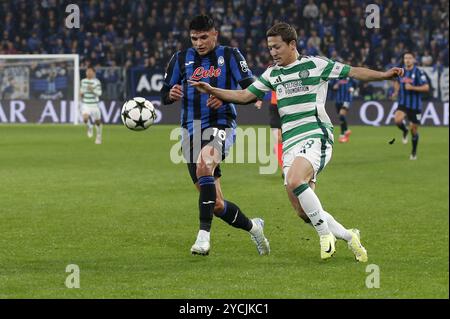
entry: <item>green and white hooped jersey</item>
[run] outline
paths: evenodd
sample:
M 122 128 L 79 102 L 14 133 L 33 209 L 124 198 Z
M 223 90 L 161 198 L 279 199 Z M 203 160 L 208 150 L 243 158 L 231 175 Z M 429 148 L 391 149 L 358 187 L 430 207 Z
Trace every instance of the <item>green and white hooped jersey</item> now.
M 83 93 L 82 99 L 82 103 L 88 106 L 97 106 L 99 101 L 99 97 L 101 96 L 102 92 L 101 84 L 99 80 L 96 78 L 91 79 L 85 78 L 81 80 L 80 92 Z M 89 92 L 88 87 L 89 85 L 92 86 L 93 90 Z
M 323 138 L 333 145 L 333 127 L 325 109 L 328 85 L 327 80 L 348 77 L 350 66 L 321 57 L 300 56 L 296 61 L 289 65 L 283 67 L 276 65 L 270 67 L 247 89 L 259 98 L 263 98 L 265 93 L 272 90 L 276 92 L 278 110 L 282 124 L 283 153 L 301 141 L 310 138 Z

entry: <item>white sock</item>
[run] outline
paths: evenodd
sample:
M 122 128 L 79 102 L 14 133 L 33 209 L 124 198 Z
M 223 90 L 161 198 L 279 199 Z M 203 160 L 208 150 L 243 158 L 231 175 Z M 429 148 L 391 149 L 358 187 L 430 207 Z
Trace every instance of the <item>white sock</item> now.
M 88 129 L 90 129 L 88 130 L 92 129 L 93 126 L 92 123 L 88 120 L 86 124 Z
M 101 137 L 102 133 L 102 124 L 98 124 L 100 125 L 95 125 L 97 133 L 97 136 L 100 137 Z
M 302 184 L 294 190 L 294 194 L 298 197 L 300 203 L 303 210 L 309 218 L 313 226 L 317 232 L 320 236 L 324 235 L 328 235 L 330 232 L 327 221 L 326 217 L 322 214 L 323 210 L 321 203 L 314 191 L 310 188 L 308 184 Z
M 348 241 L 352 240 L 352 234 L 345 227 L 335 220 L 333 216 L 327 212 L 326 211 L 322 211 L 322 216 L 326 218 L 328 225 L 328 226 L 330 230 L 336 238 L 341 239 Z

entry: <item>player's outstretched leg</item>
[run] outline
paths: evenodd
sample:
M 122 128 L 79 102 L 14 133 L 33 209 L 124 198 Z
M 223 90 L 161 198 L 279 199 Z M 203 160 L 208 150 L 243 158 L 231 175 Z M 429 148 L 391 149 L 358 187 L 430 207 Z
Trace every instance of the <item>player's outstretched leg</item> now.
M 323 209 L 319 199 L 312 189 L 310 187 L 308 181 L 312 181 L 314 174 L 314 170 L 311 163 L 305 158 L 298 156 L 294 160 L 287 173 L 286 183 L 288 191 L 292 192 L 298 200 L 300 205 L 305 213 L 308 217 L 320 238 L 321 258 L 324 259 L 329 259 L 335 252 L 335 243 L 336 239 L 334 235 L 330 232 L 326 218 L 322 214 Z
M 215 181 L 213 176 L 202 176 L 198 178 L 198 183 L 200 191 L 199 200 L 199 212 L 200 228 L 198 233 L 197 238 L 194 244 L 191 248 L 191 253 L 201 255 L 208 255 L 210 248 L 210 232 L 213 216 L 213 212 L 216 200 L 216 194 Z
M 223 209 L 215 210 L 215 215 L 223 220 L 233 227 L 245 230 L 249 232 L 252 240 L 255 244 L 260 255 L 268 255 L 270 252 L 270 247 L 269 242 L 264 235 L 264 221 L 260 218 L 255 218 L 250 220 L 242 211 L 237 205 L 229 201 L 223 200 Z
M 348 248 L 352 251 L 355 256 L 355 259 L 360 262 L 367 262 L 368 258 L 367 251 L 362 245 L 360 241 L 360 234 L 359 230 L 355 229 L 347 229 L 337 221 L 336 221 L 332 215 L 325 211 L 323 211 L 322 214 L 327 220 L 330 231 L 334 234 L 336 238 L 345 240 L 348 244 Z
M 355 258 L 359 261 L 367 261 L 367 253 L 366 251 L 359 241 L 359 230 L 346 229 L 345 227 L 335 220 L 333 216 L 327 212 L 323 210 L 321 213 L 325 219 L 326 218 L 330 232 L 338 239 L 345 240 L 348 244 L 349 250 L 350 248 L 355 255 Z M 297 198 L 293 193 L 288 191 L 288 196 L 291 203 L 293 207 L 296 211 L 299 217 L 304 220 L 304 222 L 313 227 L 310 220 L 303 210 Z M 310 188 L 314 190 L 315 186 L 315 183 L 310 183 Z M 357 237 L 355 239 L 353 233 L 357 234 Z
M 320 237 L 321 257 L 323 260 L 328 259 L 334 255 L 335 251 L 335 246 L 336 238 L 330 230 L 326 219 L 323 215 L 323 211 L 322 206 L 317 196 L 307 183 L 303 183 L 294 189 L 293 192 L 298 199 L 301 206 L 311 222 L 312 225 L 315 229 Z

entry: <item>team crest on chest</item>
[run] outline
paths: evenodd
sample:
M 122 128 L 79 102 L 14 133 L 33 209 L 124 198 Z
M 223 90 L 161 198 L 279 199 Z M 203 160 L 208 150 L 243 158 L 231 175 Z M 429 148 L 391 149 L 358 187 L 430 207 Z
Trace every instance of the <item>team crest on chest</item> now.
M 224 60 L 223 56 L 220 56 L 218 59 L 218 64 L 219 66 L 223 66 L 224 64 Z
M 304 79 L 309 77 L 310 72 L 307 70 L 303 70 L 299 72 L 299 75 L 300 79 Z

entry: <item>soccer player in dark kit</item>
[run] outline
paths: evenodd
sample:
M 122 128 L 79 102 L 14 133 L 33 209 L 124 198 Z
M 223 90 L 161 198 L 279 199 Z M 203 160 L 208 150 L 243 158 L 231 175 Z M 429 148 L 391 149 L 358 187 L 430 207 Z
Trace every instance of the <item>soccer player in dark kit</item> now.
M 348 127 L 347 118 L 347 114 L 350 108 L 351 103 L 354 89 L 355 85 L 355 80 L 349 77 L 342 79 L 335 79 L 330 81 L 330 85 L 335 92 L 335 97 L 336 109 L 339 116 L 340 125 L 341 129 L 341 133 L 338 139 L 340 143 L 344 143 L 348 142 L 350 137 L 351 131 Z
M 411 52 L 405 52 L 403 56 L 404 71 L 404 76 L 400 77 L 397 82 L 394 82 L 394 90 L 393 97 L 398 96 L 398 107 L 395 113 L 395 123 L 403 132 L 402 144 L 407 144 L 408 140 L 407 138 L 408 130 L 404 122 L 405 117 L 407 117 L 410 123 L 410 130 L 412 138 L 412 151 L 410 157 L 411 160 L 417 160 L 417 147 L 419 139 L 418 128 L 420 123 L 422 108 L 422 93 L 429 92 L 430 88 L 424 73 L 417 67 L 414 54 Z
M 193 182 L 199 192 L 199 214 L 200 228 L 195 242 L 191 249 L 191 254 L 208 255 L 210 248 L 210 232 L 213 215 L 217 216 L 232 226 L 248 231 L 256 245 L 259 255 L 267 255 L 270 251 L 269 242 L 263 234 L 264 222 L 261 218 L 249 219 L 235 203 L 224 199 L 221 188 L 220 179 L 221 175 L 220 162 L 224 160 L 235 139 L 236 117 L 236 110 L 233 103 L 224 103 L 217 98 L 200 93 L 188 84 L 187 80 L 206 81 L 212 85 L 226 89 L 247 88 L 254 80 L 252 73 L 248 67 L 246 61 L 238 49 L 219 45 L 218 40 L 218 33 L 211 18 L 204 15 L 194 17 L 190 24 L 189 30 L 192 47 L 186 50 L 176 52 L 171 59 L 167 68 L 161 93 L 163 104 L 170 104 L 181 99 L 181 125 L 183 129 L 182 142 L 183 154 L 188 163 L 188 169 Z

